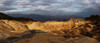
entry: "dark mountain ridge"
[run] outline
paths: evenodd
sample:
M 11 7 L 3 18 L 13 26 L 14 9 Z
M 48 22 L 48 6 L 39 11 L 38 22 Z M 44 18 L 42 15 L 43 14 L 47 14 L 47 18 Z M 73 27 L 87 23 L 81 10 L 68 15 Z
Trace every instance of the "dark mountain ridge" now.
M 83 17 L 70 15 L 46 15 L 34 14 L 7 14 L 7 15 L 15 17 L 28 17 L 34 19 L 36 21 L 66 21 L 70 19 L 71 17 L 78 18 L 85 18 Z
M 4 19 L 11 20 L 23 21 L 34 21 L 34 20 L 30 18 L 20 17 L 14 17 L 7 15 L 3 13 L 0 13 L 0 19 Z

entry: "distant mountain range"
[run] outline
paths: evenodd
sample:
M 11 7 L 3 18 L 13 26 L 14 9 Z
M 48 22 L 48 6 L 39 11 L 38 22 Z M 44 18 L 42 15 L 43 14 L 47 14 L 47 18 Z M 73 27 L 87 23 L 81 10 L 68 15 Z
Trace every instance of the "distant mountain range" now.
M 78 16 L 66 15 L 45 15 L 33 14 L 6 14 L 13 17 L 26 17 L 34 19 L 36 21 L 64 21 L 68 20 L 72 17 L 77 18 L 85 18 L 83 17 Z
M 22 17 L 15 17 L 7 15 L 3 13 L 0 13 L 0 19 L 7 20 L 5 19 L 9 20 L 13 20 L 22 21 L 35 21 L 33 19 L 26 17 L 28 18 Z

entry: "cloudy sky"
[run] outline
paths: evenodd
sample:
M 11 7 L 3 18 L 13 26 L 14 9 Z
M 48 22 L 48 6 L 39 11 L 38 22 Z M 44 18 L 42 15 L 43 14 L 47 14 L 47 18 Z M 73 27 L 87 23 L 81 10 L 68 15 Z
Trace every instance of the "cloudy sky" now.
M 9 13 L 18 13 L 33 14 L 42 14 L 47 15 L 54 14 L 58 14 L 63 15 L 64 14 L 68 15 L 83 14 L 83 15 L 86 14 L 84 15 L 89 14 L 99 14 L 100 12 L 100 0 L 0 0 L 0 12 Z

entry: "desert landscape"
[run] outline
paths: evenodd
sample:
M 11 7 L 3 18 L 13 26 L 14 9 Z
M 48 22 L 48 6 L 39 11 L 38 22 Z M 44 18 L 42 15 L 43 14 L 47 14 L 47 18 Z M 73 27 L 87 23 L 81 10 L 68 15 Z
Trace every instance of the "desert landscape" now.
M 100 0 L 0 0 L 0 43 L 100 43 Z
M 66 21 L 43 21 L 45 22 L 41 21 L 43 22 L 39 21 L 36 21 L 30 18 L 16 17 L 9 16 L 3 13 L 0 13 L 0 43 L 100 43 L 100 15 L 93 15 L 89 17 L 87 17 L 83 19 L 76 19 L 72 17 L 70 20 Z

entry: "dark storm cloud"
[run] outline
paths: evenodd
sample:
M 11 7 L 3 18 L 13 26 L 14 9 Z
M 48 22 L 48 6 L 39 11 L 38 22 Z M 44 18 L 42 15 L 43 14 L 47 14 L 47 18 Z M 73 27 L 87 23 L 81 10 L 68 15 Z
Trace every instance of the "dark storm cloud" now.
M 14 4 L 12 3 L 16 0 L 1 0 L 3 1 L 0 0 L 0 11 L 3 12 L 4 11 L 15 10 L 17 8 L 11 7 L 9 6 Z
M 100 9 L 99 11 L 100 7 L 99 9 L 90 8 L 86 8 L 88 9 L 84 9 L 82 12 L 76 13 L 74 14 L 77 16 L 83 16 L 87 17 L 91 15 L 100 15 Z
M 17 12 L 24 13 L 22 12 L 29 14 L 33 13 L 40 14 L 60 14 L 73 15 L 77 15 L 92 14 L 99 14 L 99 12 L 100 10 L 97 9 L 100 9 L 100 4 L 100 0 L 3 0 L 1 1 L 0 2 L 0 11 L 7 12 L 5 13 L 10 12 L 15 12 L 19 13 Z
M 7 0 L 2 3 L 2 4 L 6 6 L 13 5 L 14 1 L 17 1 L 15 0 Z

